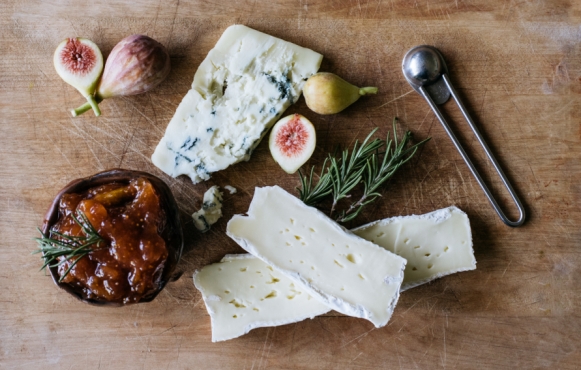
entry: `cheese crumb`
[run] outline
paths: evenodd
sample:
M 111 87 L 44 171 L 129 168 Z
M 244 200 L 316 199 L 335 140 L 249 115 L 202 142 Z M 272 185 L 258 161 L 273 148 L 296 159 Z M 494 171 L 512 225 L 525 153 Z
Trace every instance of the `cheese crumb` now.
M 204 193 L 202 209 L 192 214 L 195 227 L 202 232 L 207 232 L 213 224 L 215 224 L 222 215 L 222 206 L 223 198 L 218 186 L 213 186 Z

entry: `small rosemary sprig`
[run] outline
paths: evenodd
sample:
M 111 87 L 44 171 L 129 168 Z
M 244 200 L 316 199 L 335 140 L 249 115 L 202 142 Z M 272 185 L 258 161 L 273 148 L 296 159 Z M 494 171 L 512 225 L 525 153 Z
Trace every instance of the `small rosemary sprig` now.
M 63 264 L 70 260 L 72 262 L 63 275 L 59 279 L 59 283 L 63 280 L 73 267 L 77 264 L 79 260 L 98 248 L 103 239 L 93 227 L 83 212 L 77 209 L 77 215 L 71 214 L 72 218 L 82 229 L 84 236 L 74 236 L 66 235 L 50 229 L 48 235 L 44 235 L 40 229 L 37 230 L 41 233 L 42 238 L 34 238 L 38 244 L 38 250 L 32 252 L 33 254 L 42 253 L 42 258 L 44 262 L 41 270 L 47 267 L 55 267 Z M 59 257 L 64 257 L 60 261 Z M 76 260 L 72 261 L 75 256 Z M 59 238 L 52 237 L 56 236 Z
M 405 163 L 415 154 L 418 148 L 430 139 L 430 137 L 406 149 L 406 147 L 412 136 L 411 132 L 407 131 L 401 141 L 398 140 L 396 128 L 397 117 L 393 122 L 394 138 L 392 142 L 388 134 L 386 140 L 376 139 L 370 141 L 372 135 L 376 132 L 377 128 L 372 131 L 361 144 L 357 140 L 352 151 L 344 150 L 339 159 L 330 154 L 325 160 L 317 184 L 313 186 L 314 166 L 306 178 L 299 169 L 301 186 L 298 190 L 300 199 L 307 205 L 315 205 L 331 195 L 332 199 L 330 214 L 331 218 L 340 200 L 351 197 L 351 191 L 359 184 L 363 183 L 364 188 L 362 197 L 351 203 L 348 208 L 339 212 L 335 219 L 339 222 L 346 222 L 358 216 L 364 206 L 373 202 L 380 194 L 377 189 L 390 178 Z M 386 148 L 384 152 L 379 152 L 382 147 Z

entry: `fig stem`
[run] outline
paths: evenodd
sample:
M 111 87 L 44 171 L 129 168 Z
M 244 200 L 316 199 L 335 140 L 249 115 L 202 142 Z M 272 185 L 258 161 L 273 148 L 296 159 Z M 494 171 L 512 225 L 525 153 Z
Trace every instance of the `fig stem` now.
M 76 117 L 82 114 L 91 109 L 94 111 L 96 116 L 100 116 L 101 112 L 99 107 L 98 106 L 98 105 L 103 99 L 98 96 L 96 97 L 89 96 L 85 98 L 87 98 L 87 102 L 80 106 L 76 108 L 71 110 L 72 117 Z
M 378 92 L 378 88 L 376 87 L 364 87 L 359 89 L 359 95 L 363 96 L 364 95 L 371 94 L 375 94 Z

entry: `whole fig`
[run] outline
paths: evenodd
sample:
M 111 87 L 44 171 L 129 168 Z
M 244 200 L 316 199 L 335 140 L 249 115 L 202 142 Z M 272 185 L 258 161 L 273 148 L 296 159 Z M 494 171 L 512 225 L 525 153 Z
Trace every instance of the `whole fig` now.
M 303 88 L 303 93 L 307 106 L 313 111 L 319 114 L 326 115 L 338 113 L 357 101 L 361 96 L 369 94 L 376 94 L 378 90 L 376 87 L 366 87 L 360 88 L 351 84 L 335 74 L 326 72 L 319 72 L 308 79 Z
M 140 94 L 150 90 L 162 82 L 168 75 L 170 71 L 170 58 L 166 48 L 159 42 L 145 35 L 132 35 L 123 39 L 114 47 L 106 61 L 103 73 L 94 98 L 98 102 L 108 98 Z M 90 108 L 85 104 L 70 112 L 75 116 L 83 113 Z

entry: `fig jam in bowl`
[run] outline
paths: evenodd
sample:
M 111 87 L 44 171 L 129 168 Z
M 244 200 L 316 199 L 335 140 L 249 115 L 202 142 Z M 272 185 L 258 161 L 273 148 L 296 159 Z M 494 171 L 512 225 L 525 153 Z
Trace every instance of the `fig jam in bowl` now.
M 158 178 L 145 172 L 114 169 L 85 178 L 72 181 L 57 195 L 46 215 L 42 228 L 43 240 L 52 239 L 51 245 L 58 247 L 63 242 L 65 247 L 87 245 L 73 258 L 58 257 L 49 269 L 54 282 L 61 288 L 87 303 L 118 306 L 152 301 L 172 277 L 183 248 L 183 238 L 178 207 L 168 186 Z M 47 252 L 43 252 L 43 257 L 47 259 Z

